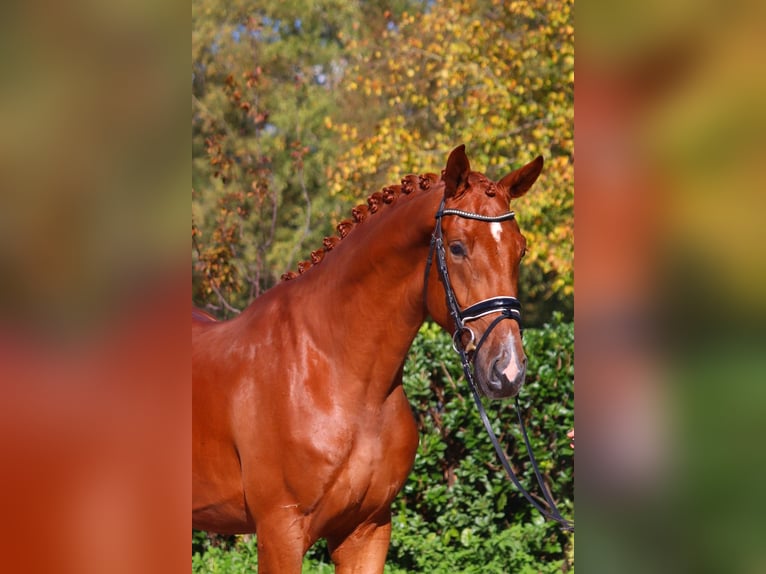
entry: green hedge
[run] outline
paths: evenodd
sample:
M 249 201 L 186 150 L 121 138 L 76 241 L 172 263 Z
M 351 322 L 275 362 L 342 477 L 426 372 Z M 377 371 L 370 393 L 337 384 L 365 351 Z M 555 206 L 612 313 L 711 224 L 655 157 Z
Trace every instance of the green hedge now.
M 420 445 L 412 473 L 393 505 L 393 531 L 386 572 L 473 573 L 552 573 L 573 570 L 574 536 L 563 532 L 553 523 L 544 521 L 507 479 L 482 425 L 448 335 L 432 323 L 424 324 L 409 354 L 403 381 L 420 430 Z M 524 331 L 524 344 L 528 359 L 528 376 L 520 397 L 535 456 L 563 515 L 573 517 L 573 456 L 566 433 L 573 427 L 574 332 L 572 323 L 559 323 L 562 315 L 554 314 L 554 323 Z M 193 572 L 247 573 L 255 565 L 255 541 L 251 538 L 210 538 L 197 533 L 193 547 Z M 516 419 L 513 401 L 484 401 L 491 421 L 513 467 L 525 486 L 536 493 L 536 483 Z M 311 548 L 303 572 L 333 572 L 323 542 Z

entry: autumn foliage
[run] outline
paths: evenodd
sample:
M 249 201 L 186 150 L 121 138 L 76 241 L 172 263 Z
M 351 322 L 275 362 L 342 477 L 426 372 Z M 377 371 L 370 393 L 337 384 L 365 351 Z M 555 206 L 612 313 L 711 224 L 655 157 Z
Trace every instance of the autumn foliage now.
M 450 149 L 465 142 L 475 168 L 497 179 L 541 153 L 547 161 L 537 187 L 514 206 L 529 246 L 522 273 L 522 295 L 527 303 L 527 320 L 544 322 L 555 308 L 571 314 L 573 289 L 573 92 L 574 70 L 572 2 L 462 0 L 456 3 L 399 2 L 385 8 L 374 2 L 353 3 L 303 0 L 286 4 L 265 2 L 258 10 L 243 2 L 197 0 L 193 3 L 192 92 L 193 170 L 192 221 L 195 302 L 223 316 L 234 313 L 315 251 L 356 203 L 387 184 L 397 183 L 406 174 L 440 170 Z

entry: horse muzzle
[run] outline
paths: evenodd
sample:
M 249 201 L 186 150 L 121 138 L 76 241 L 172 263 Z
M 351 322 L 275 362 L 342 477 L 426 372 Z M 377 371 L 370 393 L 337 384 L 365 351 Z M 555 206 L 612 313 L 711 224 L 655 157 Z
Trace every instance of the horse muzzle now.
M 490 353 L 491 349 L 483 349 L 475 358 L 476 373 L 479 389 L 484 395 L 491 399 L 500 399 L 514 396 L 518 394 L 525 380 L 527 359 L 522 350 L 520 357 L 512 341 L 508 341 L 496 354 Z M 485 353 L 488 359 L 482 358 Z

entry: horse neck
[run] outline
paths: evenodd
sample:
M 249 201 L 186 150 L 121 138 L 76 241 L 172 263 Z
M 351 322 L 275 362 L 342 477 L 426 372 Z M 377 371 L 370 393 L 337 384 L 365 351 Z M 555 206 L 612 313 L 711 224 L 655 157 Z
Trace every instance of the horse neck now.
M 426 308 L 424 300 L 424 278 L 430 238 L 441 195 L 435 189 L 399 196 L 394 204 L 383 207 L 354 228 L 348 237 L 326 255 L 322 263 L 310 269 L 294 282 L 312 309 L 313 318 L 329 345 L 334 345 L 335 352 L 347 353 L 346 361 L 359 369 L 376 371 L 363 376 L 393 377 L 399 369 L 416 334 L 426 317 Z

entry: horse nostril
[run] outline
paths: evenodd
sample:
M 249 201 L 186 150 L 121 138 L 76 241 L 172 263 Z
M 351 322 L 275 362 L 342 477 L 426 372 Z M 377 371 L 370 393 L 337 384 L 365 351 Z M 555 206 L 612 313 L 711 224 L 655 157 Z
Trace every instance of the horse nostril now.
M 497 386 L 501 386 L 508 383 L 509 379 L 505 371 L 507 370 L 508 362 L 502 358 L 498 358 L 493 362 L 492 371 L 492 380 Z

